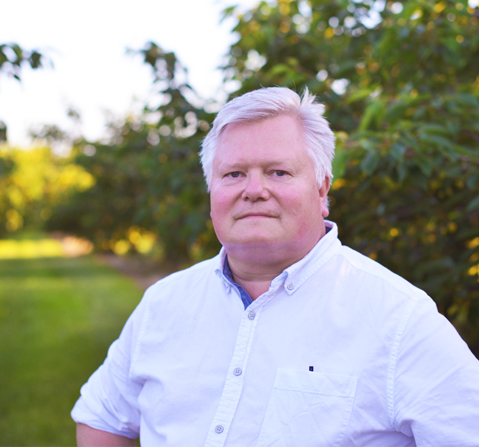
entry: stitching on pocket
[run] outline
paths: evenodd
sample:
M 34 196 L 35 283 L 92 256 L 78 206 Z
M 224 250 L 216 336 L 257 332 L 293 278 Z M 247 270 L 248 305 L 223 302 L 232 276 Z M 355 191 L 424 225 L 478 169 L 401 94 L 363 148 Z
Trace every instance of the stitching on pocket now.
M 350 397 L 354 396 L 357 382 L 356 378 L 352 376 L 325 374 L 325 373 L 302 371 L 291 369 L 279 368 L 276 375 L 274 386 L 275 389 L 282 389 L 286 390 L 312 393 L 316 394 L 343 397 Z

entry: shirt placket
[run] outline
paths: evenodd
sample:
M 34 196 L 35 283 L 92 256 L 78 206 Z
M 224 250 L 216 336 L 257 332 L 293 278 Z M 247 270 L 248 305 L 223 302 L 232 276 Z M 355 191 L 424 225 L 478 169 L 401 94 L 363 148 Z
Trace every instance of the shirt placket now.
M 207 438 L 205 443 L 205 447 L 219 447 L 224 445 L 237 407 L 240 399 L 243 387 L 243 379 L 247 364 L 251 346 L 256 328 L 262 308 L 265 303 L 262 299 L 262 303 L 253 302 L 244 313 L 239 328 L 232 360 L 229 366 L 228 372 L 221 399 L 209 430 Z

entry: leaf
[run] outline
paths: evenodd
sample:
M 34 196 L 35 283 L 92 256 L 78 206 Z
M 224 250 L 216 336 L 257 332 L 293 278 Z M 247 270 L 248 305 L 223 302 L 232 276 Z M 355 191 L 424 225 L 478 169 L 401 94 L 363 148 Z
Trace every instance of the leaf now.
M 434 135 L 422 134 L 420 132 L 419 136 L 420 140 L 426 143 L 430 143 L 434 147 L 440 149 L 444 149 L 442 152 L 449 156 L 453 161 L 457 160 L 457 155 L 453 148 L 453 143 L 449 140 L 445 138 L 438 135 Z
M 379 100 L 374 100 L 374 102 L 370 103 L 367 107 L 360 122 L 359 126 L 359 130 L 364 130 L 368 129 L 373 121 L 378 121 L 378 117 L 382 117 L 384 111 L 382 102 Z
M 429 272 L 448 269 L 454 266 L 453 260 L 449 257 L 445 257 L 438 259 L 423 263 L 418 267 L 418 273 L 423 274 Z
M 409 105 L 402 102 L 395 102 L 387 106 L 385 119 L 389 122 L 394 122 L 398 119 L 404 116 L 405 113 L 409 106 Z
M 397 160 L 402 160 L 404 156 L 405 150 L 406 152 L 406 147 L 405 145 L 398 142 L 397 142 L 391 146 L 392 153 Z
M 479 196 L 476 196 L 474 199 L 469 202 L 466 208 L 466 212 L 470 212 L 474 210 L 479 209 Z
M 471 107 L 475 109 L 479 109 L 479 101 L 473 96 L 469 94 L 465 93 L 459 93 L 449 96 L 455 101 L 460 103 L 465 106 Z
M 223 21 L 230 17 L 234 15 L 235 12 L 239 5 L 233 5 L 226 8 L 221 12 L 220 23 L 221 25 L 223 22 Z
M 288 73 L 291 69 L 290 67 L 284 64 L 276 64 L 278 65 L 274 65 L 269 71 L 269 75 L 270 74 L 273 76 L 284 75 L 282 74 Z
M 427 133 L 427 134 L 448 135 L 450 134 L 450 132 L 444 125 L 434 124 L 436 123 L 433 123 L 429 124 L 422 124 L 420 128 L 421 132 Z
M 406 178 L 407 174 L 408 173 L 407 168 L 404 163 L 400 164 L 396 168 L 398 176 L 398 181 L 401 182 Z
M 474 188 L 479 181 L 479 174 L 476 173 L 472 175 L 467 179 L 466 183 L 469 189 L 474 189 Z
M 415 150 L 417 150 L 418 146 L 418 143 L 416 139 L 409 135 L 403 134 L 398 140 L 398 141 Z
M 368 175 L 372 174 L 372 173 L 375 169 L 380 159 L 379 154 L 372 152 L 366 155 L 366 156 L 360 164 L 361 167 L 365 172 Z
M 479 151 L 478 149 L 474 149 L 468 148 L 467 147 L 455 144 L 451 144 L 454 151 L 461 155 L 467 156 L 474 160 L 475 159 L 479 159 Z
M 347 103 L 349 103 L 350 104 L 363 99 L 369 96 L 374 90 L 375 89 L 362 89 L 357 91 L 350 95 L 347 99 Z
M 334 181 L 342 177 L 344 173 L 346 165 L 346 154 L 344 148 L 341 144 L 337 144 L 335 151 L 335 154 L 332 165 L 332 170 Z
M 431 174 L 433 166 L 429 159 L 426 158 L 416 157 L 412 160 L 421 170 L 425 176 L 429 177 Z

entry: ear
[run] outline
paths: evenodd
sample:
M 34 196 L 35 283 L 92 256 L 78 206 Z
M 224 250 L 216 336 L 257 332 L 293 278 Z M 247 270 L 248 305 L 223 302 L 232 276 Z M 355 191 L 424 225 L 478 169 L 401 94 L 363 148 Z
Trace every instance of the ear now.
M 329 177 L 330 176 L 325 176 L 325 177 L 320 188 L 319 189 L 319 193 L 321 201 L 321 209 L 322 217 L 324 218 L 328 217 L 329 213 L 328 202 L 328 197 L 327 197 L 330 187 L 331 181 Z

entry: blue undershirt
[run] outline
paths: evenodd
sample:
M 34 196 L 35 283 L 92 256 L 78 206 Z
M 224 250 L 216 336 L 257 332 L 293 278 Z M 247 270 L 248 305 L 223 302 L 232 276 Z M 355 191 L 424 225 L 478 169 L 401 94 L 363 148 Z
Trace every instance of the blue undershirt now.
M 229 265 L 227 255 L 225 259 L 223 273 L 228 280 L 234 285 L 235 285 L 238 290 L 245 309 L 253 302 L 252 298 L 250 296 L 243 287 L 234 281 L 233 276 L 231 269 Z

